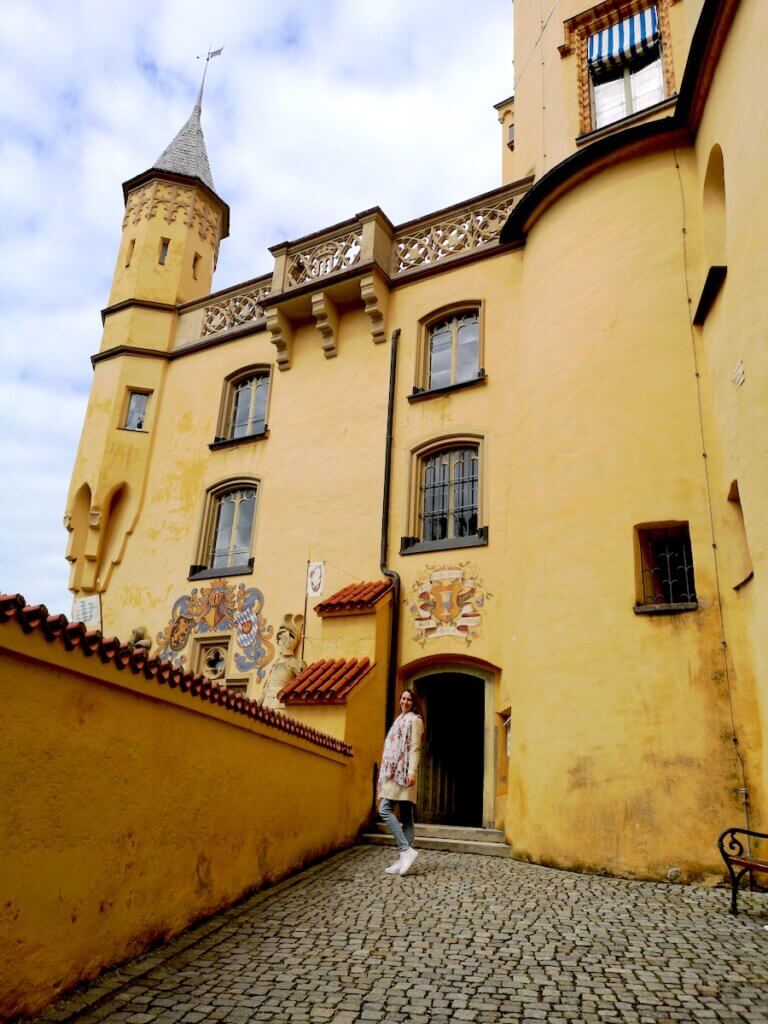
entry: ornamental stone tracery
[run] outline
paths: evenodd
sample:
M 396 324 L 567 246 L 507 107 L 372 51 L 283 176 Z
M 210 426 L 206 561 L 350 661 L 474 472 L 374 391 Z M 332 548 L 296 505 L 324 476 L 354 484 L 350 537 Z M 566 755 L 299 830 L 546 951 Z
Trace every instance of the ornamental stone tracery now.
M 362 232 L 352 231 L 323 241 L 307 249 L 297 251 L 289 254 L 286 276 L 286 286 L 291 289 L 309 281 L 324 277 L 351 267 L 359 262 L 362 249 Z
M 443 219 L 425 223 L 413 229 L 407 234 L 399 234 L 395 240 L 393 262 L 393 275 L 431 265 L 453 256 L 459 255 L 497 241 L 517 197 L 508 195 L 494 202 L 488 202 L 472 207 L 466 207 Z
M 193 187 L 155 179 L 130 194 L 127 199 L 123 221 L 123 229 L 130 223 L 137 225 L 142 218 L 149 221 L 160 213 L 167 224 L 174 223 L 178 215 L 183 215 L 185 227 L 196 227 L 202 241 L 210 240 L 218 250 L 222 227 L 222 214 Z
M 265 313 L 261 302 L 271 294 L 270 286 L 262 285 L 223 299 L 219 302 L 205 307 L 201 333 L 201 337 L 227 330 L 252 322 L 265 320 Z

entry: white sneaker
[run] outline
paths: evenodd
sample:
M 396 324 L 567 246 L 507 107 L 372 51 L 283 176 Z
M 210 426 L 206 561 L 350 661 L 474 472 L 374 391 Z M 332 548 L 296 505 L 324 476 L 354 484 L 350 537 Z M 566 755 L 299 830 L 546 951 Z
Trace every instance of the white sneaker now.
M 408 849 L 401 854 L 399 872 L 400 876 L 406 875 L 412 866 L 418 856 L 418 851 L 410 846 Z
M 392 875 L 399 874 L 403 855 L 401 853 L 396 862 L 385 869 L 385 873 Z

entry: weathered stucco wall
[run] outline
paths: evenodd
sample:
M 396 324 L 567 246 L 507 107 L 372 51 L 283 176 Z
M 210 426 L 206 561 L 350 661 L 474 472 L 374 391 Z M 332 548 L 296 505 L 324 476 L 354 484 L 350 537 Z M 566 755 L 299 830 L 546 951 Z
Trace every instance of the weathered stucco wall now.
M 399 670 L 427 657 L 456 665 L 477 659 L 494 670 L 496 727 L 510 714 L 510 757 L 494 779 L 499 820 L 518 856 L 592 870 L 665 878 L 670 868 L 693 880 L 721 870 L 714 841 L 722 828 L 745 821 L 740 790 L 747 786 L 755 826 L 765 813 L 766 637 L 765 561 L 768 554 L 766 424 L 766 206 L 752 184 L 767 146 L 766 110 L 752 79 L 768 27 L 765 5 L 741 3 L 713 82 L 697 141 L 686 131 L 627 143 L 624 123 L 608 130 L 599 164 L 589 164 L 587 142 L 578 145 L 577 56 L 559 57 L 564 20 L 588 8 L 584 0 L 571 0 L 544 26 L 544 87 L 535 55 L 515 99 L 517 176 L 545 169 L 577 151 L 584 157 L 578 179 L 563 180 L 527 221 L 517 249 L 490 247 L 392 280 L 381 344 L 373 344 L 358 285 L 340 293 L 335 358 L 326 358 L 305 298 L 271 296 L 297 315 L 291 367 L 280 372 L 267 329 L 233 333 L 174 356 L 162 374 L 144 348 L 166 348 L 174 313 L 114 321 L 109 339 L 139 349 L 98 365 L 75 480 L 98 480 L 105 494 L 118 469 L 140 511 L 103 596 L 105 628 L 126 637 L 139 624 L 157 638 L 179 596 L 206 585 L 187 579 L 197 553 L 205 488 L 242 475 L 260 481 L 250 572 L 230 582 L 260 591 L 265 629 L 303 610 L 307 559 L 326 561 L 326 595 L 351 580 L 378 578 L 390 339 L 400 330 L 395 402 L 388 561 L 401 575 Z M 415 447 L 457 434 L 481 439 L 481 525 L 489 527 L 489 545 L 399 554 L 401 537 L 414 534 Z M 412 402 L 425 320 L 446 306 L 481 306 L 484 382 Z M 637 615 L 636 526 L 689 523 L 699 607 L 679 615 Z M 703 328 L 690 325 L 706 267 L 701 212 L 704 173 L 713 144 L 724 148 L 728 276 Z M 212 451 L 225 377 L 256 364 L 272 367 L 266 437 Z M 422 634 L 414 624 L 420 595 L 436 572 L 471 581 L 475 628 Z M 352 619 L 320 630 L 310 605 L 304 647 L 305 658 L 369 655 L 371 639 Z M 126 386 L 156 381 L 148 431 L 117 459 L 115 410 Z M 676 88 L 681 82 L 700 0 L 668 5 Z M 536 4 L 516 5 L 518 54 L 532 54 L 543 26 Z M 340 735 L 351 725 L 340 712 L 323 708 L 296 712 Z M 351 709 L 383 690 L 386 670 L 377 649 L 376 680 L 349 701 Z M 365 743 L 372 758 L 384 732 L 379 708 Z M 755 578 L 735 592 L 748 541 Z M 726 495 L 738 480 L 744 526 Z M 194 663 L 194 637 L 173 653 Z M 249 680 L 252 695 L 269 663 L 268 656 Z M 743 386 L 730 382 L 738 359 L 747 373 Z M 672 105 L 647 116 L 672 117 Z
M 188 926 L 191 922 L 351 841 L 371 807 L 370 766 L 160 684 L 45 641 L 38 633 L 26 637 L 15 623 L 0 625 L 0 689 L 3 711 L 0 721 L 0 877 L 2 881 L 2 953 L 0 957 L 0 1017 L 39 1009 L 58 993 Z
M 760 41 L 768 32 L 768 5 L 740 3 L 716 67 L 695 145 L 695 180 L 686 202 L 691 220 L 702 230 L 705 178 L 714 147 L 721 148 L 724 174 L 724 216 L 722 226 L 727 275 L 704 323 L 695 329 L 718 556 L 723 598 L 724 624 L 736 730 L 743 762 L 751 828 L 768 831 L 768 760 L 764 754 L 768 737 L 768 613 L 768 406 L 768 353 L 765 342 L 768 325 L 768 206 L 756 176 L 764 172 L 768 142 L 768 106 L 758 82 L 763 59 Z M 690 280 L 692 304 L 696 309 L 708 266 L 724 260 L 702 244 L 702 257 Z M 735 482 L 741 504 L 727 500 Z M 743 105 L 744 96 L 754 96 L 756 101 Z M 751 568 L 753 577 L 745 581 L 745 572 Z

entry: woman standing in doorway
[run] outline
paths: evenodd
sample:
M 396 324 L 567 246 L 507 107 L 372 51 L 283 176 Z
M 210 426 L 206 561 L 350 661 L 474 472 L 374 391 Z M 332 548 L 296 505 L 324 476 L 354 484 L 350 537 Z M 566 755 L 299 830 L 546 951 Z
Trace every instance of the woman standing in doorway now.
M 386 873 L 404 875 L 410 870 L 419 853 L 413 848 L 414 836 L 414 806 L 416 801 L 418 772 L 424 723 L 413 690 L 405 689 L 400 698 L 401 713 L 392 725 L 385 739 L 378 784 L 379 812 L 382 819 L 392 833 L 400 853 L 398 861 L 386 868 Z M 398 804 L 400 820 L 394 814 L 394 804 Z

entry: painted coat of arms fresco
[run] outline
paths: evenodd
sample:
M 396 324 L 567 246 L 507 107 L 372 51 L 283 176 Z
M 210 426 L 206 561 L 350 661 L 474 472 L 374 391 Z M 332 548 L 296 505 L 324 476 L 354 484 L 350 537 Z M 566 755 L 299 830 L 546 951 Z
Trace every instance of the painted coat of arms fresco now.
M 231 631 L 240 651 L 235 654 L 235 664 L 238 671 L 245 673 L 255 669 L 259 679 L 264 677 L 264 666 L 273 658 L 274 646 L 270 641 L 274 628 L 268 625 L 262 615 L 264 600 L 262 593 L 257 588 L 246 588 L 244 584 L 236 586 L 223 579 L 214 579 L 209 584 L 180 597 L 174 602 L 169 623 L 156 639 L 161 646 L 158 657 L 170 659 L 174 664 L 184 665 L 185 657 L 182 652 L 192 632 L 200 634 Z
M 479 636 L 483 609 L 487 600 L 491 597 L 475 570 L 466 562 L 458 566 L 441 568 L 427 567 L 428 575 L 414 583 L 412 590 L 413 597 L 410 605 L 417 642 L 424 646 L 427 640 L 443 637 L 456 637 L 465 640 L 468 645 Z

